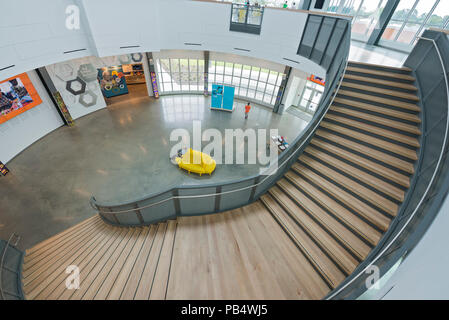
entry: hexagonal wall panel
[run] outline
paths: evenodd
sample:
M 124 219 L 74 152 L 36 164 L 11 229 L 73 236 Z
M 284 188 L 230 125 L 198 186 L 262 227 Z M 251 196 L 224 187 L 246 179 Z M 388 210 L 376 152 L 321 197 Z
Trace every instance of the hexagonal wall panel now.
M 97 79 L 97 71 L 95 67 L 90 63 L 86 64 L 83 64 L 79 67 L 77 75 L 84 81 L 87 82 L 91 82 Z
M 133 53 L 131 56 L 132 60 L 135 62 L 141 62 L 143 57 L 142 53 Z
M 131 59 L 130 55 L 126 54 L 128 55 L 123 55 L 118 57 L 119 62 L 122 64 L 129 64 L 131 63 Z
M 97 95 L 91 91 L 89 90 L 86 91 L 86 92 L 80 95 L 79 99 L 79 103 L 86 107 L 90 107 L 95 105 L 97 101 Z
M 59 63 L 55 65 L 54 66 L 54 72 L 55 76 L 61 80 L 61 81 L 66 82 L 74 78 L 74 70 L 72 66 L 70 64 L 66 63 Z
M 71 80 L 66 83 L 66 90 L 74 95 L 79 95 L 85 92 L 86 88 L 86 82 L 84 82 L 80 77 L 76 77 L 78 78 Z

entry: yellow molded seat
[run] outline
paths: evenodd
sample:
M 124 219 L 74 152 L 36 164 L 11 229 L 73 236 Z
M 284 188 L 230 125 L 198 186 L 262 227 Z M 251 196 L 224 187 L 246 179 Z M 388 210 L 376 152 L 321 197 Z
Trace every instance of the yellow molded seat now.
M 191 148 L 181 157 L 176 157 L 176 161 L 179 167 L 189 172 L 193 172 L 199 174 L 200 176 L 203 174 L 210 174 L 214 171 L 216 166 L 216 162 L 208 155 L 192 149 Z

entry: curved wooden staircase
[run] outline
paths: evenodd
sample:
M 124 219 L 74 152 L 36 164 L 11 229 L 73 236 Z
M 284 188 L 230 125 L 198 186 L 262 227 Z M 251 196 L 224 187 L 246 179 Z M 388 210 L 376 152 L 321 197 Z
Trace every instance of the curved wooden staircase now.
M 23 268 L 23 286 L 27 299 L 321 299 L 351 274 L 377 244 L 397 213 L 406 196 L 419 154 L 420 138 L 419 98 L 410 70 L 355 63 L 350 63 L 338 95 L 312 141 L 287 174 L 258 201 L 245 207 L 225 213 L 196 217 L 188 217 L 140 228 L 120 228 L 107 225 L 97 216 L 87 220 L 27 250 Z M 65 283 L 68 276 L 65 271 L 68 265 L 79 266 L 81 286 L 78 290 L 68 290 Z

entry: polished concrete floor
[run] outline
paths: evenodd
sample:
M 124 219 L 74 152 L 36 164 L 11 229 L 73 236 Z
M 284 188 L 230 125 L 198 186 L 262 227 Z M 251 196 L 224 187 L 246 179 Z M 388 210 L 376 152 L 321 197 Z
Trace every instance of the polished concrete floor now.
M 351 43 L 349 58 L 350 61 L 354 61 L 367 63 L 387 66 L 394 67 L 402 67 L 404 63 L 408 56 L 408 54 L 383 47 L 368 45 L 364 43 L 357 41 L 352 40 Z
M 281 116 L 273 113 L 270 109 L 255 105 L 251 111 L 248 120 L 244 120 L 244 101 L 236 101 L 236 110 L 232 113 L 209 110 L 210 99 L 199 95 L 162 97 L 158 100 L 137 94 L 109 100 L 106 108 L 76 120 L 75 128 L 61 127 L 29 147 L 7 164 L 12 173 L 0 180 L 1 207 L 0 238 L 7 239 L 12 232 L 22 235 L 21 248 L 27 248 L 93 215 L 94 211 L 89 205 L 89 199 L 93 194 L 99 201 L 118 202 L 132 200 L 177 185 L 208 183 L 219 181 L 227 181 L 255 174 L 259 171 L 259 165 L 218 165 L 213 175 L 201 177 L 181 171 L 169 161 L 169 151 L 174 143 L 170 143 L 170 133 L 176 128 L 184 128 L 192 132 L 192 120 L 201 120 L 202 129 L 213 128 L 220 130 L 238 128 L 275 128 L 290 142 L 306 128 L 307 122 L 288 113 Z M 240 151 L 247 146 L 239 145 Z

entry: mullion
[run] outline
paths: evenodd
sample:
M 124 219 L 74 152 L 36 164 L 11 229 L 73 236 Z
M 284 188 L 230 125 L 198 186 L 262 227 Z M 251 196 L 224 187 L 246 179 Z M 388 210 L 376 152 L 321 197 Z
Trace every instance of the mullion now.
M 394 40 L 392 41 L 397 41 L 400 35 L 404 29 L 406 24 L 408 21 L 412 13 L 416 8 L 420 0 L 416 0 L 413 6 L 410 11 L 407 15 L 403 22 L 402 26 L 401 27 L 396 35 Z

